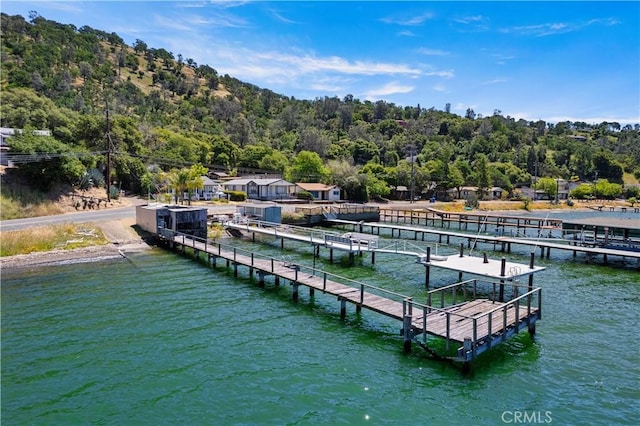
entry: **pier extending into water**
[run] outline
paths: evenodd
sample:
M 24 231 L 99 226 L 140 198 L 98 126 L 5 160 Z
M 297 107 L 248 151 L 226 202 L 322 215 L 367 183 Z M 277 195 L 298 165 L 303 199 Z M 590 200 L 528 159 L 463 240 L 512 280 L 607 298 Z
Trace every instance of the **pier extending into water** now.
M 545 268 L 534 266 L 534 259 L 532 254 L 529 265 L 507 262 L 505 258 L 499 260 L 489 259 L 486 255 L 482 257 L 476 257 L 465 254 L 463 245 L 460 246 L 458 253 L 450 255 L 440 255 L 433 253 L 430 246 L 420 247 L 405 240 L 393 239 L 380 239 L 376 236 L 352 232 L 342 234 L 326 230 L 292 226 L 250 219 L 243 219 L 240 223 L 229 221 L 224 224 L 225 228 L 238 237 L 242 236 L 241 231 L 251 235 L 251 239 L 255 242 L 256 234 L 273 237 L 280 240 L 281 248 L 284 248 L 284 240 L 290 240 L 310 244 L 313 248 L 314 259 L 318 256 L 320 247 L 325 247 L 330 251 L 329 259 L 333 262 L 333 251 L 337 250 L 347 252 L 352 263 L 356 254 L 360 255 L 365 252 L 370 253 L 372 264 L 375 264 L 375 253 L 385 253 L 413 257 L 416 262 L 425 265 L 425 285 L 428 289 L 430 283 L 430 272 L 432 267 L 458 271 L 458 281 L 463 280 L 463 274 L 486 277 L 486 278 L 504 280 L 506 276 L 519 279 L 526 276 L 531 276 Z M 341 223 L 361 226 L 368 225 L 362 222 L 353 222 L 341 220 L 332 220 Z
M 403 337 L 403 349 L 409 352 L 414 341 L 434 356 L 461 362 L 466 369 L 477 356 L 525 329 L 534 334 L 536 321 L 541 319 L 542 307 L 541 290 L 530 285 L 521 285 L 514 275 L 499 282 L 491 281 L 469 280 L 428 291 L 424 302 L 417 301 L 412 297 L 346 278 L 304 265 L 259 255 L 255 253 L 179 232 L 161 228 L 157 236 L 162 244 L 185 253 L 189 249 L 198 260 L 203 253 L 209 265 L 216 267 L 218 261 L 226 261 L 226 267 L 232 267 L 237 277 L 240 265 L 248 268 L 250 278 L 257 274 L 259 286 L 264 286 L 266 276 L 272 276 L 277 286 L 282 279 L 288 280 L 293 289 L 292 299 L 296 302 L 299 298 L 299 290 L 301 286 L 308 288 L 311 298 L 316 290 L 336 297 L 340 304 L 340 317 L 345 319 L 347 302 L 354 305 L 357 313 L 364 309 L 400 321 L 400 333 Z M 441 354 L 431 347 L 429 335 L 445 340 L 445 351 Z M 457 349 L 454 355 L 449 354 L 450 345 L 456 345 Z
M 414 240 L 426 241 L 425 236 L 436 236 L 438 244 L 450 244 L 452 238 L 466 240 L 469 249 L 476 249 L 479 242 L 492 245 L 494 251 L 511 252 L 512 246 L 518 245 L 531 247 L 533 251 L 539 250 L 541 258 L 550 258 L 551 250 L 571 251 L 574 258 L 580 253 L 589 255 L 602 256 L 603 263 L 607 265 L 609 257 L 615 257 L 636 259 L 640 269 L 640 250 L 636 251 L 627 249 L 622 249 L 620 244 L 625 243 L 628 248 L 640 247 L 638 239 L 630 239 L 627 231 L 626 237 L 614 238 L 613 231 L 615 224 L 608 226 L 612 230 L 605 236 L 599 236 L 596 231 L 593 236 L 585 238 L 585 234 L 570 229 L 573 238 L 569 239 L 557 238 L 544 238 L 544 234 L 537 237 L 526 238 L 508 237 L 499 232 L 495 235 L 483 234 L 479 232 L 475 234 L 445 229 L 435 229 L 422 226 L 411 226 L 389 223 L 337 220 L 326 220 L 326 223 L 362 234 L 381 235 L 381 230 L 386 230 L 391 233 L 391 237 L 401 238 L 403 233 Z M 540 228 L 533 226 L 539 232 L 550 232 L 549 228 Z M 419 222 L 418 215 L 412 218 L 404 216 L 408 220 Z M 604 226 L 600 225 L 600 233 L 604 233 Z M 419 217 L 424 221 L 424 216 Z M 502 226 L 507 226 L 504 222 Z M 555 225 L 553 229 L 558 229 Z
M 459 230 L 469 230 L 469 227 L 479 232 L 486 232 L 490 229 L 495 230 L 495 234 L 505 235 L 507 228 L 516 230 L 512 235 L 525 237 L 530 236 L 542 236 L 550 234 L 555 230 L 562 230 L 562 220 L 556 219 L 522 217 L 496 214 L 492 213 L 468 212 L 449 212 L 432 208 L 413 209 L 403 208 L 380 208 L 380 222 L 414 224 L 451 229 L 453 224 Z

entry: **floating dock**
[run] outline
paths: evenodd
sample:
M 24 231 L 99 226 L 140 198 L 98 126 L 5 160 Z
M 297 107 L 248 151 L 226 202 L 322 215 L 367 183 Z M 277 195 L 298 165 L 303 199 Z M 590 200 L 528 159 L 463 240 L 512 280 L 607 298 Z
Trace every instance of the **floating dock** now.
M 265 286 L 265 277 L 272 275 L 277 286 L 281 279 L 288 280 L 293 289 L 293 301 L 299 300 L 299 286 L 307 287 L 311 298 L 316 290 L 336 297 L 340 304 L 340 316 L 345 319 L 347 302 L 354 305 L 358 313 L 365 309 L 396 320 L 401 323 L 400 333 L 403 337 L 403 349 L 409 352 L 414 341 L 434 356 L 461 362 L 464 368 L 469 368 L 470 364 L 477 356 L 525 329 L 534 335 L 536 322 L 541 319 L 542 307 L 541 289 L 522 285 L 512 278 L 507 282 L 486 282 L 473 279 L 427 292 L 426 302 L 418 302 L 411 296 L 400 294 L 303 265 L 257 255 L 254 253 L 167 229 L 160 229 L 157 236 L 164 245 L 185 253 L 189 249 L 198 260 L 203 253 L 207 256 L 207 263 L 216 268 L 217 260 L 225 260 L 227 268 L 233 265 L 234 275 L 238 276 L 239 265 L 248 268 L 250 278 L 257 274 L 259 287 Z M 431 347 L 429 336 L 445 339 L 445 351 L 441 353 Z M 455 354 L 448 353 L 452 344 L 457 346 Z

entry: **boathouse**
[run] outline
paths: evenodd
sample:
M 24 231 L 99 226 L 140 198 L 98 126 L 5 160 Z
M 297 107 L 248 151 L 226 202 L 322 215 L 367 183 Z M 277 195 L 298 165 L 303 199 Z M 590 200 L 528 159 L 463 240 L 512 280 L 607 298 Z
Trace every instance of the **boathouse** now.
M 282 222 L 282 207 L 278 205 L 270 203 L 253 203 L 251 204 L 245 204 L 238 206 L 238 213 L 242 216 L 252 219 L 278 224 Z
M 174 205 L 154 204 L 136 206 L 136 223 L 142 229 L 155 235 L 161 234 L 161 230 L 165 229 L 190 235 L 201 238 L 207 238 L 207 209 L 199 207 L 191 207 Z

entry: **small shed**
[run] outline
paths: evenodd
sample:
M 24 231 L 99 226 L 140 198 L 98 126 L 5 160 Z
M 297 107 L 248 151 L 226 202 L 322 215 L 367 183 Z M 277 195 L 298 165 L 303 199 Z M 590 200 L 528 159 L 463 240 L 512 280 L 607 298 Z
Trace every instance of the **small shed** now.
M 258 220 L 274 223 L 281 223 L 282 219 L 281 206 L 273 204 L 261 204 L 245 204 L 238 206 L 238 212 L 243 216 Z
M 142 229 L 155 235 L 159 235 L 161 228 L 191 235 L 201 238 L 207 238 L 207 209 L 200 207 L 191 207 L 174 205 L 152 204 L 136 206 L 136 224 Z

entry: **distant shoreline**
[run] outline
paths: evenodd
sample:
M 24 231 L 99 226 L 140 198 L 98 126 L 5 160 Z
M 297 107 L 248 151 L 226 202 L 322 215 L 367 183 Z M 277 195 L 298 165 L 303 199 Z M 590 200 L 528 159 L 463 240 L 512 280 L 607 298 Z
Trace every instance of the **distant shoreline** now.
M 0 257 L 0 271 L 23 269 L 64 264 L 83 263 L 108 260 L 122 258 L 126 258 L 127 254 L 141 252 L 151 249 L 151 245 L 144 241 L 142 237 L 134 232 L 132 228 L 133 223 L 129 220 L 114 220 L 98 222 L 110 242 L 108 244 L 92 246 L 69 250 L 58 249 L 4 257 Z M 550 212 L 564 214 L 569 214 L 573 212 L 583 212 L 606 213 L 580 206 L 568 209 L 556 209 L 552 208 L 531 210 L 518 209 L 500 210 L 482 210 L 476 209 L 466 212 L 472 214 L 488 214 L 495 215 L 521 213 L 534 214 L 538 213 L 542 216 Z M 443 205 L 438 203 L 433 204 L 401 202 L 392 202 L 388 204 L 378 203 L 369 203 L 380 207 L 397 208 L 412 208 L 419 209 L 431 207 L 437 208 Z M 465 213 L 457 211 L 448 211 L 454 214 Z

